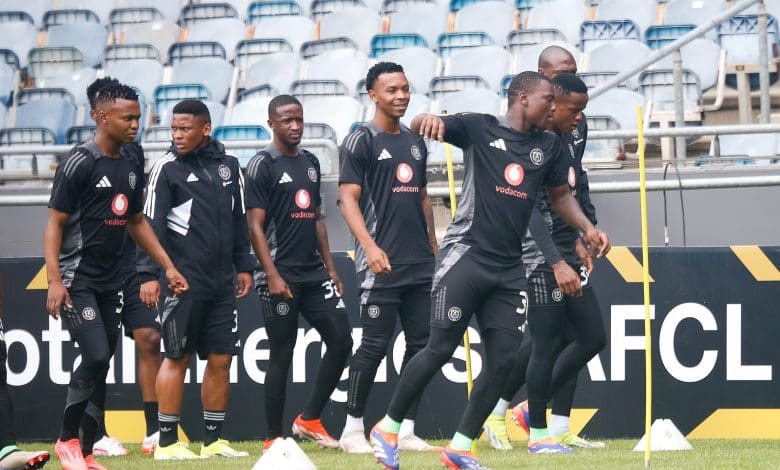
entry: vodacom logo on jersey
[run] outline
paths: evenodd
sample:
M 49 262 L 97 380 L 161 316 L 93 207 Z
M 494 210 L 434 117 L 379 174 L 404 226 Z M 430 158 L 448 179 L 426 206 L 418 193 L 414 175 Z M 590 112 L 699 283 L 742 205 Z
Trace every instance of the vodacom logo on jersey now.
M 310 208 L 312 202 L 310 193 L 305 189 L 300 189 L 295 193 L 294 200 L 295 204 L 301 209 L 301 211 L 295 212 L 290 213 L 291 218 L 298 219 L 311 219 L 316 217 L 316 213 L 313 211 L 305 211 Z
M 568 183 L 570 187 L 574 188 L 576 185 L 576 175 L 575 170 L 573 167 L 569 167 L 568 174 Z
M 403 184 L 409 183 L 413 178 L 414 174 L 414 170 L 409 164 L 405 163 L 399 163 L 396 168 L 396 176 L 397 180 Z M 419 187 L 413 186 L 397 186 L 392 188 L 393 192 L 408 192 L 419 193 Z
M 111 204 L 111 210 L 117 217 L 121 217 L 125 215 L 129 207 L 129 202 L 127 196 L 122 193 L 118 193 L 113 197 Z M 104 225 L 119 226 L 125 226 L 128 220 L 121 218 L 108 218 L 104 220 Z
M 512 188 L 511 186 L 518 186 L 523 182 L 525 175 L 525 170 L 520 164 L 514 163 L 510 163 L 505 168 L 504 173 L 504 177 L 506 181 L 511 187 L 496 185 L 496 192 L 518 198 L 523 199 L 527 199 L 528 197 L 527 193 Z

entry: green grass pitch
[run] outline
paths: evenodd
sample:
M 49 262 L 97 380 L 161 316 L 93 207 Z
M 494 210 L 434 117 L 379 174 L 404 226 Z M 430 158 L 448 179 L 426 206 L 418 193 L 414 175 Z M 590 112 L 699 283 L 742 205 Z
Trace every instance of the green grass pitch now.
M 692 440 L 693 451 L 653 452 L 651 460 L 651 469 L 780 469 L 780 440 L 746 440 Z M 492 450 L 484 442 L 480 442 L 478 456 L 482 464 L 495 470 L 531 468 L 535 470 L 554 469 L 644 469 L 643 452 L 631 452 L 638 440 L 608 440 L 606 450 L 582 450 L 570 455 L 529 455 L 525 450 L 525 442 L 514 442 L 515 450 L 507 452 Z M 154 462 L 150 456 L 141 455 L 139 445 L 129 445 L 131 455 L 124 457 L 98 458 L 99 462 L 111 470 L 172 469 L 202 469 L 207 470 L 250 469 L 259 457 L 261 442 L 235 442 L 235 448 L 250 452 L 250 457 L 238 459 L 212 459 L 200 461 L 174 462 Z M 337 450 L 324 450 L 308 443 L 301 443 L 302 448 L 319 469 L 326 470 L 376 470 L 381 468 L 370 455 L 349 455 Z M 425 454 L 401 452 L 401 468 L 412 470 L 440 469 L 438 454 L 430 453 Z M 20 446 L 30 450 L 43 448 L 53 452 L 53 445 L 43 445 L 33 443 Z M 60 469 L 59 461 L 54 456 L 45 469 Z M 197 453 L 200 448 L 200 443 L 192 443 L 192 449 Z M 437 445 L 445 445 L 444 440 Z

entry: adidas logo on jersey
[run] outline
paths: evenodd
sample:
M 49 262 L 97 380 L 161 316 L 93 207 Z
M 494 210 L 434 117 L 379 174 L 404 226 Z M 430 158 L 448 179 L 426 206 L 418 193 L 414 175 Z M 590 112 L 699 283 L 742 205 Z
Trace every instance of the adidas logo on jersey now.
M 344 299 L 339 299 L 339 301 L 336 307 L 338 309 L 345 309 L 345 304 L 343 300 Z
M 505 151 L 507 150 L 505 142 L 503 138 L 500 138 L 492 142 L 490 142 L 489 146 L 495 148 Z
M 378 158 L 379 161 L 383 160 L 392 159 L 392 155 L 387 151 L 388 150 L 383 148 Z
M 110 182 L 106 176 L 103 176 L 101 180 L 97 183 L 95 187 L 102 188 L 107 188 L 112 187 L 111 183 Z
M 293 182 L 292 177 L 291 179 L 290 175 L 285 172 L 284 172 L 279 181 L 278 180 L 278 184 L 290 183 Z
M 186 181 L 187 182 L 195 182 L 199 181 L 199 179 L 194 173 L 190 173 L 187 178 Z

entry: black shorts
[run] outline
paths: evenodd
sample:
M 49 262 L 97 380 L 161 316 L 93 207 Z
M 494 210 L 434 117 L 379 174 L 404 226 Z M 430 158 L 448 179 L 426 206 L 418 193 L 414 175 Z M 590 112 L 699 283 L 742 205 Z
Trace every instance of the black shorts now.
M 530 295 L 530 300 L 532 308 L 550 308 L 565 307 L 568 296 L 561 291 L 558 286 L 552 269 L 549 264 L 545 263 L 536 267 L 533 271 L 528 274 L 528 287 Z M 583 289 L 591 289 L 589 274 L 585 268 L 581 263 L 569 263 L 574 270 L 579 273 L 581 284 Z
M 486 258 L 467 245 L 457 243 L 444 249 L 440 254 L 433 284 L 430 326 L 448 329 L 466 330 L 472 315 L 476 316 L 481 332 L 492 328 L 504 330 L 521 337 L 526 318 L 528 306 L 527 285 L 521 260 L 515 265 L 497 266 L 495 261 Z
M 72 310 L 63 305 L 61 315 L 64 324 L 73 338 L 79 332 L 96 328 L 103 328 L 108 336 L 119 335 L 120 326 L 125 294 L 122 289 L 101 289 L 85 283 L 73 282 L 68 290 L 73 306 Z
M 164 304 L 162 316 L 162 334 L 165 356 L 171 358 L 179 358 L 185 355 L 196 351 L 200 359 L 206 359 L 210 353 L 236 355 L 240 347 L 236 303 L 232 292 L 218 299 L 206 299 L 194 298 L 186 294 L 180 298 L 166 297 Z
M 141 302 L 140 295 L 140 282 L 136 272 L 132 272 L 125 274 L 124 287 L 124 306 L 122 312 L 122 323 L 124 327 L 124 332 L 127 337 L 133 338 L 133 333 L 136 329 L 147 328 L 151 328 L 160 331 L 159 315 L 156 308 L 149 308 Z
M 293 296 L 292 298 L 286 300 L 279 297 L 272 297 L 269 292 L 267 283 L 263 283 L 256 286 L 260 302 L 264 321 L 266 325 L 277 322 L 293 322 L 297 325 L 299 313 L 311 324 L 316 323 L 318 319 L 336 314 L 346 315 L 346 310 L 344 302 L 333 281 L 328 278 L 317 281 L 288 284 Z

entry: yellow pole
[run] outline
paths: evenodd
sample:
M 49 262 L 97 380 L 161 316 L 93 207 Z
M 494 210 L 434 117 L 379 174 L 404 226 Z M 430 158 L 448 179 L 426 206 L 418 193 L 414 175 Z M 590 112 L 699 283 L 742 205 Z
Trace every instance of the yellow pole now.
M 645 158 L 645 149 L 643 123 L 643 109 L 641 105 L 637 108 L 638 150 L 639 162 L 642 243 L 643 285 L 643 291 L 645 314 L 644 328 L 645 332 L 645 369 L 646 373 L 645 434 L 645 446 L 644 459 L 645 467 L 650 468 L 651 447 L 652 401 L 652 365 L 651 342 L 650 303 L 650 280 L 649 267 L 647 209 Z
M 444 143 L 449 187 L 452 219 L 454 219 L 457 206 L 457 200 L 455 190 L 454 168 L 453 165 L 451 147 L 449 143 Z M 473 380 L 471 358 L 468 328 L 464 333 L 463 339 L 466 356 L 467 388 L 467 397 L 469 397 L 473 388 Z M 472 445 L 472 453 L 476 454 L 476 439 Z

